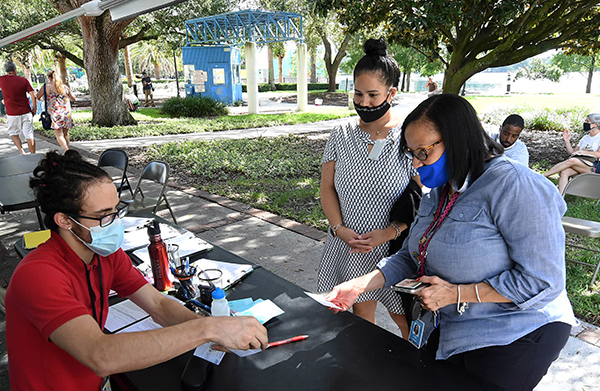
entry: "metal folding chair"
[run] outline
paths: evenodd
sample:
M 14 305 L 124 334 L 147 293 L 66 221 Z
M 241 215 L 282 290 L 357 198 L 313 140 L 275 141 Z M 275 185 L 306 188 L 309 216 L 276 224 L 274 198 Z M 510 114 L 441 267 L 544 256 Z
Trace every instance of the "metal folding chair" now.
M 570 195 L 598 200 L 600 200 L 600 174 L 590 173 L 584 173 L 576 176 L 568 183 L 563 192 L 563 196 Z M 562 225 L 566 232 L 590 238 L 600 238 L 600 222 L 570 217 L 562 217 Z M 600 268 L 600 259 L 597 264 L 565 258 L 569 261 L 594 268 L 594 272 L 589 285 L 592 286 L 597 278 Z M 583 246 L 571 244 L 566 244 L 567 246 L 593 252 L 600 255 L 600 251 Z
M 175 224 L 177 224 L 176 219 L 166 196 L 165 191 L 167 182 L 169 177 L 170 169 L 169 165 L 165 162 L 159 161 L 151 161 L 144 169 L 133 193 L 132 200 L 127 202 L 129 205 L 129 212 L 149 211 L 155 213 L 160 209 L 164 208 L 168 209 Z M 144 196 L 144 192 L 142 190 L 142 184 L 144 180 L 158 183 L 162 185 L 158 198 L 152 198 Z M 148 193 L 149 189 L 146 189 L 146 193 Z M 140 195 L 138 199 L 138 194 Z
M 114 182 L 117 189 L 119 198 L 120 198 L 123 189 L 129 189 L 129 190 L 133 198 L 133 191 L 127 176 L 128 159 L 128 155 L 124 150 L 120 149 L 106 149 L 100 156 L 98 162 L 98 166 L 101 167 L 111 166 L 123 170 L 122 178 L 118 181 Z

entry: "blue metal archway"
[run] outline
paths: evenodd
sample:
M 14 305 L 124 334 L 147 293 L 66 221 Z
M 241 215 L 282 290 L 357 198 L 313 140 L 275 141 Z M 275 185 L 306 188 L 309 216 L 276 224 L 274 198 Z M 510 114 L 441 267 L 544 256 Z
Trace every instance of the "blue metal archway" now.
M 292 40 L 303 41 L 303 20 L 301 14 L 286 12 L 251 10 L 244 10 L 185 21 L 186 33 L 186 46 L 213 44 L 242 46 L 247 42 L 253 42 L 257 44 L 266 44 L 276 42 Z

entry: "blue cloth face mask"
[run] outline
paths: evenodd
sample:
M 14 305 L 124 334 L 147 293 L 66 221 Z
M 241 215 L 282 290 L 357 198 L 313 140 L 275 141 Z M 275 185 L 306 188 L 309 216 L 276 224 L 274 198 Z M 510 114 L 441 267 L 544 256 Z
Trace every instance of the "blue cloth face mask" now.
M 448 182 L 449 178 L 447 170 L 447 157 L 445 151 L 442 155 L 436 162 L 429 165 L 424 165 L 416 169 L 420 176 L 421 183 L 431 189 L 438 187 Z
M 87 247 L 100 256 L 105 257 L 114 253 L 122 246 L 124 239 L 124 228 L 121 219 L 117 218 L 109 225 L 105 227 L 95 226 L 90 228 L 86 227 L 74 219 L 70 218 L 76 223 L 90 232 L 92 239 L 92 243 L 87 243 L 78 236 L 70 229 L 71 233 Z
M 586 122 L 584 122 L 583 125 L 583 130 L 586 131 L 590 131 L 591 129 L 591 124 Z

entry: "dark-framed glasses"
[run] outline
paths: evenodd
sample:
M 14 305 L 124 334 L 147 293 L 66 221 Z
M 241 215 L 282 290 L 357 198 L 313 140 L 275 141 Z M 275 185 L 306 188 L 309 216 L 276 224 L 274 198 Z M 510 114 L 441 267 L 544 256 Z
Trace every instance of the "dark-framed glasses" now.
M 403 151 L 406 156 L 411 159 L 411 160 L 415 158 L 421 161 L 425 161 L 428 157 L 427 153 L 434 147 L 442 142 L 442 140 L 440 140 L 423 149 L 411 150 L 407 147 L 404 148 Z
M 116 218 L 123 218 L 128 212 L 129 204 L 125 204 L 121 209 L 117 208 L 117 212 L 114 212 L 101 217 L 92 217 L 80 215 L 73 215 L 72 217 L 88 219 L 92 220 L 99 221 L 102 228 L 106 227 L 113 223 Z

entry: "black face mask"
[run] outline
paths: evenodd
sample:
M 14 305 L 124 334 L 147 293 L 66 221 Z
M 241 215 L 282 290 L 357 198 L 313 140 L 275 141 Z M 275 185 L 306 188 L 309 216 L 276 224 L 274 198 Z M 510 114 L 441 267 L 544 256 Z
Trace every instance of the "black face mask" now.
M 376 107 L 364 106 L 354 103 L 355 109 L 360 118 L 366 123 L 369 123 L 377 120 L 384 116 L 391 107 L 390 103 L 388 102 L 389 92 L 386 98 L 383 103 Z
M 591 124 L 586 122 L 584 122 L 583 125 L 583 130 L 586 131 L 590 131 L 591 129 Z

